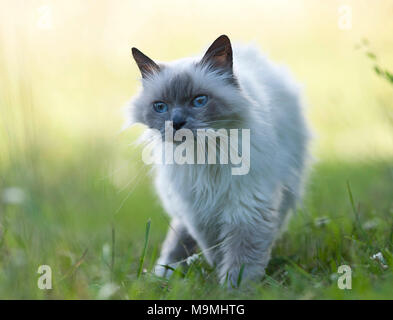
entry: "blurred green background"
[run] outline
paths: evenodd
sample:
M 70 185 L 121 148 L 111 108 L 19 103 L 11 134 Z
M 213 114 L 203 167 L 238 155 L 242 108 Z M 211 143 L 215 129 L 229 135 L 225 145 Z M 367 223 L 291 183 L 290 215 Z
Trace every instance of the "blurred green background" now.
M 393 250 L 393 86 L 373 72 L 374 61 L 365 55 L 369 49 L 377 55 L 377 62 L 388 68 L 393 69 L 393 1 L 354 0 L 350 1 L 266 1 L 119 1 L 60 1 L 0 1 L 0 299 L 19 298 L 118 298 L 122 299 L 157 298 L 329 298 L 393 298 L 392 254 Z M 273 60 L 287 65 L 302 85 L 308 106 L 307 113 L 315 132 L 313 151 L 317 163 L 312 171 L 304 204 L 275 248 L 267 277 L 251 291 L 227 292 L 213 284 L 214 273 L 202 262 L 185 276 L 178 275 L 168 282 L 150 275 L 150 271 L 168 227 L 168 221 L 154 193 L 148 168 L 142 164 L 140 150 L 133 143 L 143 127 L 122 131 L 124 120 L 122 107 L 137 90 L 139 74 L 129 50 L 134 45 L 154 59 L 166 61 L 198 53 L 221 34 L 227 34 L 233 42 L 255 42 Z M 348 263 L 353 269 L 353 289 L 344 291 L 337 289 L 337 267 Z M 50 265 L 53 273 L 53 290 L 37 289 L 38 265 Z M 137 274 L 145 238 L 145 224 L 151 218 L 150 239 L 143 266 L 147 272 L 138 278 Z M 347 30 L 339 27 L 341 5 L 350 6 L 352 13 L 352 27 Z M 378 251 L 383 254 L 384 262 L 369 258 Z M 349 202 L 348 181 L 355 203 Z

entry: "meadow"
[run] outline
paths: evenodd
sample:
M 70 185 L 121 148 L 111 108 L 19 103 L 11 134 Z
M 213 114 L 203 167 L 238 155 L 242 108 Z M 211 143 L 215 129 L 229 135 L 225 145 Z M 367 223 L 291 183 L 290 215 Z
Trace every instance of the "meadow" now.
M 18 1 L 0 2 L 0 299 L 350 299 L 393 299 L 393 84 L 375 72 L 375 64 L 393 71 L 393 1 L 306 1 L 179 1 L 160 2 L 114 1 Z M 220 34 L 228 34 L 233 41 L 254 42 L 272 59 L 288 66 L 302 85 L 307 105 L 307 115 L 315 133 L 312 148 L 315 161 L 307 185 L 304 201 L 275 245 L 266 275 L 261 282 L 239 290 L 227 290 L 218 285 L 214 271 L 201 256 L 186 270 L 177 270 L 169 280 L 158 278 L 151 271 L 168 228 L 168 220 L 155 194 L 149 169 L 141 160 L 141 148 L 134 143 L 144 127 L 122 130 L 124 122 L 123 106 L 138 88 L 139 73 L 129 51 L 133 45 L 157 60 L 171 60 L 199 52 Z M 39 265 L 49 265 L 52 270 L 52 290 L 42 290 L 37 287 Z M 352 270 L 352 290 L 341 290 L 337 285 L 339 265 L 349 265 Z M 341 29 L 339 23 L 341 5 L 348 5 L 352 10 L 351 29 Z

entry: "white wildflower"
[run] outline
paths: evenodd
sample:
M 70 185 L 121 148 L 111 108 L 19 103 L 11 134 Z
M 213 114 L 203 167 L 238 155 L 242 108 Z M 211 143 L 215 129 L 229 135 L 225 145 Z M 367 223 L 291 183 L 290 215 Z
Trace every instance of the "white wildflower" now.
M 98 295 L 98 299 L 109 299 L 120 287 L 113 283 L 105 283 L 100 289 Z
M 318 217 L 320 218 L 316 218 L 314 221 L 315 226 L 320 227 L 327 225 L 331 221 L 329 217 Z
M 20 204 L 24 202 L 26 197 L 25 194 L 25 193 L 21 188 L 17 187 L 11 187 L 4 189 L 1 195 L 3 197 L 1 197 L 3 202 L 9 204 Z
M 388 268 L 388 265 L 387 265 L 382 253 L 380 252 L 379 252 L 375 254 L 370 258 L 380 263 L 381 267 L 385 269 Z

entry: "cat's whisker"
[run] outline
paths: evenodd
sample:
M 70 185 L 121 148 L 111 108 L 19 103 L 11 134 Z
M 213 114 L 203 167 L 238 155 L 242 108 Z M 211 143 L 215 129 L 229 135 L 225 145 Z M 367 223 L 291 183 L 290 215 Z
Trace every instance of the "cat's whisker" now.
M 126 202 L 130 197 L 134 191 L 136 187 L 139 183 L 142 177 L 143 177 L 148 173 L 145 171 L 141 170 L 137 175 L 138 179 L 137 181 L 130 190 L 127 194 L 125 198 L 122 201 L 117 209 L 113 214 L 113 216 L 117 215 L 123 207 Z M 135 178 L 134 179 L 135 181 Z
M 136 174 L 122 187 L 118 190 L 117 189 L 117 193 L 120 193 L 127 189 L 130 184 L 135 181 L 135 179 L 139 177 L 143 171 L 144 170 L 139 170 L 137 174 Z M 141 165 L 143 166 L 148 167 L 144 164 Z

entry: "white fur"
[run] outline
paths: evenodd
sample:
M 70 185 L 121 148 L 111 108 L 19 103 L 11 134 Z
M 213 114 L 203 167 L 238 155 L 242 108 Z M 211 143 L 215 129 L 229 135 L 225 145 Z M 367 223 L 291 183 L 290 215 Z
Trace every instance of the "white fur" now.
M 229 166 L 209 165 L 156 165 L 156 188 L 165 209 L 173 219 L 172 230 L 167 237 L 158 265 L 176 263 L 170 260 L 183 258 L 184 254 L 180 254 L 184 234 L 192 235 L 210 263 L 216 265 L 222 282 L 227 278 L 235 284 L 239 273 L 244 265 L 243 279 L 254 279 L 262 275 L 270 257 L 270 251 L 279 229 L 287 213 L 301 197 L 306 166 L 309 157 L 308 153 L 309 131 L 303 113 L 299 87 L 285 69 L 272 63 L 253 46 L 233 46 L 233 61 L 234 73 L 241 87 L 241 94 L 237 93 L 229 86 L 217 88 L 219 94 L 232 99 L 234 103 L 243 108 L 246 120 L 241 127 L 251 129 L 251 168 L 247 175 L 233 176 Z M 181 70 L 193 70 L 195 59 L 184 59 L 171 63 L 165 72 L 172 73 Z M 201 80 L 214 91 L 215 78 Z M 164 270 L 157 268 L 158 274 Z M 149 85 L 147 79 L 145 86 Z

